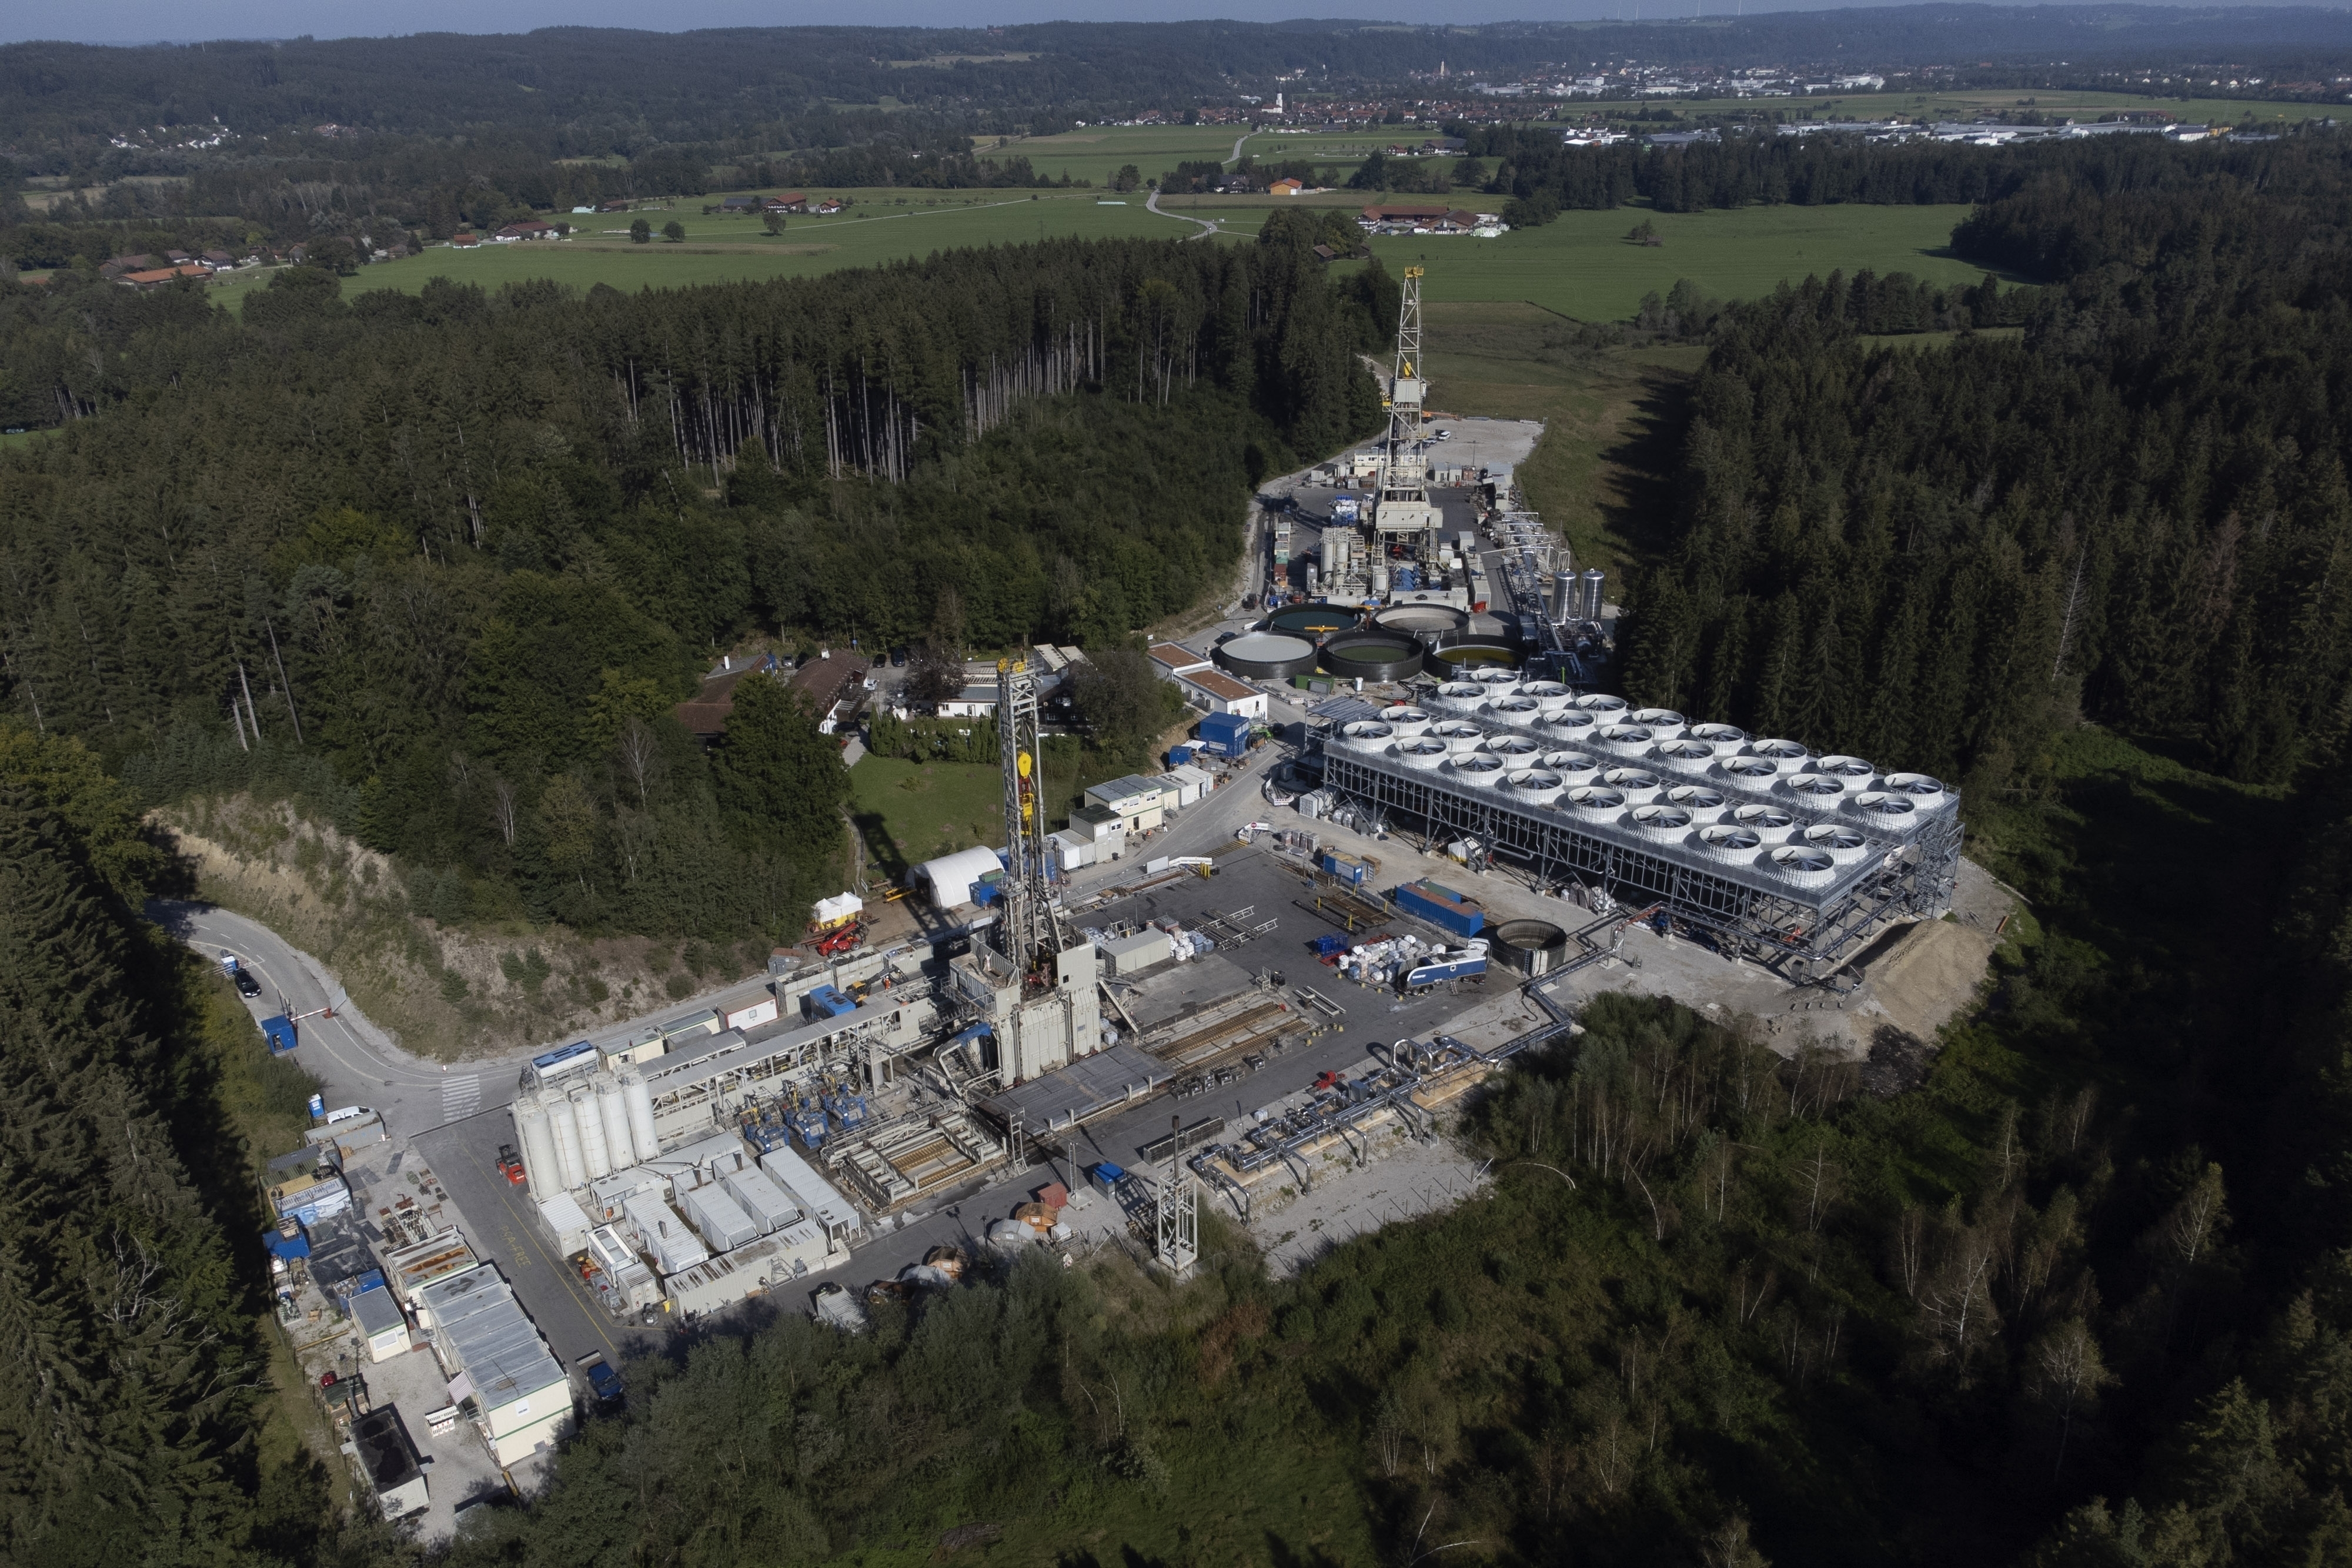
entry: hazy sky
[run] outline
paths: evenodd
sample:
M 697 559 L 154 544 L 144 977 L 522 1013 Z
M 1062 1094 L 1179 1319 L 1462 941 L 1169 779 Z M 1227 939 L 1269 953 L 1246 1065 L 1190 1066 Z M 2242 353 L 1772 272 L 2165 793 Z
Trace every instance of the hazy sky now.
M 702 27 L 820 24 L 964 26 L 1053 20 L 1173 20 L 1234 16 L 1258 22 L 1316 16 L 1423 22 L 1439 18 L 1425 0 L 1281 0 L 1239 5 L 1231 0 L 1154 0 L 1148 5 L 1105 0 L 991 0 L 980 6 L 946 0 L 898 0 L 869 5 L 762 3 L 759 0 L 676 0 L 655 7 L 633 0 L 8 0 L 0 5 L 0 43 L 47 38 L 100 43 L 191 41 L 209 38 L 376 36 L 429 31 L 512 32 L 564 25 L 685 30 Z M 1557 20 L 1722 13 L 1738 6 L 1749 11 L 1832 8 L 1839 0 L 1452 0 L 1441 7 L 1444 21 Z

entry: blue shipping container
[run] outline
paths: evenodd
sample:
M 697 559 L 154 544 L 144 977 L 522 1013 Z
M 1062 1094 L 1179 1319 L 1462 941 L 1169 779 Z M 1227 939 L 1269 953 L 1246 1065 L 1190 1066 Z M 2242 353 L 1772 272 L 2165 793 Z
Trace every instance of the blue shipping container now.
M 1190 745 L 1178 745 L 1171 748 L 1169 755 L 1169 764 L 1173 767 L 1190 764 L 1194 750 Z
M 1197 727 L 1202 739 L 1226 740 L 1234 738 L 1246 739 L 1250 727 L 1249 720 L 1243 716 L 1227 713 L 1213 713 L 1202 716 Z
M 1393 890 L 1392 897 L 1402 911 L 1433 924 L 1456 936 L 1466 937 L 1476 936 L 1485 924 L 1485 914 L 1475 900 L 1426 880 L 1401 884 Z
M 296 1029 L 291 1020 L 282 1014 L 260 1020 L 260 1028 L 268 1040 L 272 1055 L 284 1054 L 294 1051 L 299 1043 Z
M 1352 857 L 1327 851 L 1322 857 L 1321 868 L 1325 873 L 1356 886 L 1361 886 L 1368 878 L 1370 868 Z

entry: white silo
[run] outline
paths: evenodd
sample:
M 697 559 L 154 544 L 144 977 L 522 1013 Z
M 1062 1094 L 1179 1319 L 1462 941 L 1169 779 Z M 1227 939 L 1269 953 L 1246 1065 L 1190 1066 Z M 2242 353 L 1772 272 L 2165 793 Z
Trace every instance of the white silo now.
M 535 1194 L 546 1195 L 563 1188 L 560 1167 L 546 1106 L 536 1093 L 525 1093 L 513 1102 L 511 1109 L 517 1134 L 517 1145 L 524 1160 L 526 1176 Z
M 627 1108 L 617 1079 L 608 1072 L 597 1074 L 592 1082 L 604 1131 L 608 1153 L 615 1170 L 625 1169 L 638 1163 L 641 1157 L 634 1149 L 634 1136 L 629 1122 Z
M 583 1085 L 571 1090 L 569 1097 L 572 1107 L 583 1155 L 582 1172 L 584 1181 L 594 1181 L 611 1174 L 614 1167 L 596 1097 L 593 1090 Z
M 655 1158 L 659 1152 L 659 1143 L 648 1089 L 641 1074 L 634 1067 L 622 1069 L 616 1075 L 626 1110 L 637 1159 L 642 1163 Z
M 585 1183 L 585 1163 L 575 1113 L 570 1100 L 561 1095 L 554 1095 L 546 1102 L 557 1166 L 563 1189 L 576 1188 Z

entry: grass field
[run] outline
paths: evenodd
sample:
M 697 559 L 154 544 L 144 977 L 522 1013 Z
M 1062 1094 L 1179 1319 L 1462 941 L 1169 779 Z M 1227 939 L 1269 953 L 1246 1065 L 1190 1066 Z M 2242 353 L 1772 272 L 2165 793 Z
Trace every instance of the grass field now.
M 1426 298 L 1433 303 L 1527 301 L 1580 320 L 1630 319 L 1643 296 L 1687 277 L 1716 298 L 1745 298 L 1832 268 L 1906 271 L 1944 284 L 1974 282 L 1982 271 L 1945 253 L 1949 232 L 1967 208 L 1842 206 L 1767 207 L 1653 217 L 1665 243 L 1651 248 L 1623 242 L 1643 211 L 1570 212 L 1545 226 L 1489 240 L 1404 236 L 1376 238 L 1373 247 L 1392 271 L 1411 264 L 1427 267 Z M 1040 193 L 1037 200 L 994 192 L 941 198 L 887 194 L 833 218 L 793 218 L 782 236 L 764 235 L 756 220 L 680 211 L 646 214 L 657 225 L 676 217 L 688 231 L 686 242 L 632 245 L 625 236 L 593 232 L 562 242 L 533 242 L 460 251 L 441 247 L 368 268 L 346 282 L 346 293 L 389 287 L 415 292 L 436 275 L 495 287 L 525 278 L 550 277 L 584 288 L 601 281 L 625 289 L 809 276 L 927 255 L 943 249 L 1058 237 L 1183 237 L 1192 225 L 1146 211 L 1139 195 L 1107 207 L 1098 194 Z M 1278 204 L 1276 198 L 1192 198 L 1170 209 L 1217 219 L 1227 240 L 1246 241 Z M 268 274 L 231 275 L 215 285 L 229 303 Z
M 1047 237 L 1181 237 L 1192 226 L 1146 212 L 1141 193 L 1106 207 L 1104 193 L 984 192 L 932 195 L 903 192 L 862 193 L 859 204 L 836 217 L 791 217 L 782 236 L 767 236 L 756 218 L 706 216 L 690 208 L 644 213 L 656 230 L 674 218 L 688 230 L 685 242 L 637 245 L 603 229 L 626 227 L 615 214 L 571 219 L 592 228 L 566 241 L 519 243 L 460 251 L 441 247 L 370 267 L 346 282 L 346 292 L 390 287 L 415 292 L 432 277 L 443 276 L 491 287 L 525 278 L 550 277 L 584 288 L 600 281 L 623 289 L 813 276 L 849 267 L 871 266 L 951 248 L 1030 242 Z M 249 277 L 215 286 L 233 291 L 256 280 Z
M 1683 389 L 1704 358 L 1705 348 L 1696 345 L 1587 349 L 1576 344 L 1577 329 L 1544 308 L 1521 302 L 1433 304 L 1424 309 L 1425 355 L 1434 406 L 1454 414 L 1541 420 L 1548 427 L 1534 454 L 1517 472 L 1531 505 L 1570 543 L 1580 566 L 1598 566 L 1609 574 L 1613 595 L 1626 564 L 1654 559 L 1665 545 L 1659 529 L 1669 513 L 1666 486 L 1683 434 L 1677 412 Z
M 1003 787 L 998 768 L 983 765 L 941 762 L 921 763 L 868 754 L 851 768 L 853 816 L 879 870 L 891 876 L 905 867 L 979 844 L 996 844 L 1002 837 Z
M 1949 232 L 1969 211 L 1966 206 L 1763 206 L 1696 214 L 1651 214 L 1634 208 L 1563 213 L 1549 225 L 1484 241 L 1466 237 L 1386 236 L 1373 238 L 1372 248 L 1392 273 L 1411 265 L 1425 266 L 1424 299 L 1433 302 L 1528 301 L 1582 321 L 1630 319 L 1643 296 L 1687 277 L 1707 295 L 1722 298 L 1756 298 L 1780 283 L 1837 269 L 1906 272 L 1936 284 L 1973 284 L 1986 270 L 1948 255 Z M 1654 247 L 1629 244 L 1623 236 L 1643 216 L 1650 216 L 1664 243 Z

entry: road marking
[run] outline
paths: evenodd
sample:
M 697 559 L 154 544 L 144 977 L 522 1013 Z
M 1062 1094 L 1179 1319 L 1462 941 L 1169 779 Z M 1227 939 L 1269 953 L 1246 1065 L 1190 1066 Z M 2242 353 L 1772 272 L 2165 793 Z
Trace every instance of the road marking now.
M 463 1077 L 451 1077 L 445 1081 L 442 1094 L 443 1113 L 446 1120 L 454 1121 L 471 1115 L 480 1104 L 480 1081 L 478 1075 L 467 1075 Z

